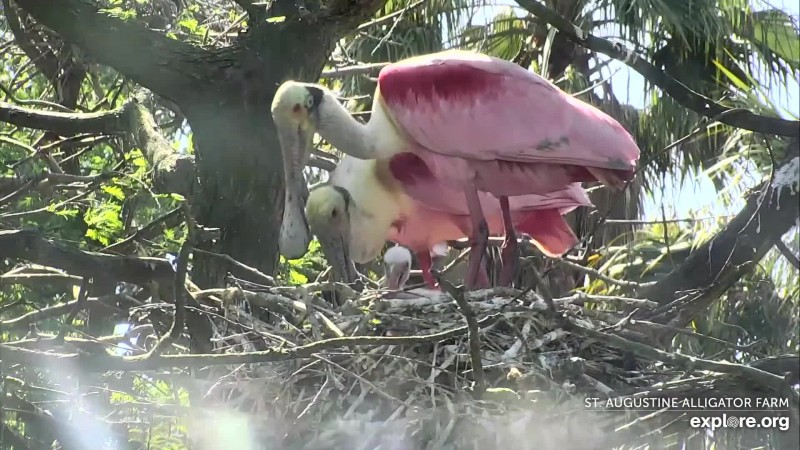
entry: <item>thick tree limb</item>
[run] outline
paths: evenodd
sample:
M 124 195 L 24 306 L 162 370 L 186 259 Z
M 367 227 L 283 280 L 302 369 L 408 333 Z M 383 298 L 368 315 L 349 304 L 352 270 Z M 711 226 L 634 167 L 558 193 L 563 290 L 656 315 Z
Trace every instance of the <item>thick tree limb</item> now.
M 136 147 L 140 148 L 154 169 L 154 183 L 157 191 L 175 193 L 190 197 L 193 191 L 195 174 L 194 159 L 192 155 L 179 155 L 161 134 L 153 118 L 138 100 L 134 99 L 119 108 L 107 112 L 86 114 L 40 111 L 0 102 L 0 121 L 9 123 L 22 127 L 43 130 L 65 135 L 73 135 L 81 133 L 117 135 L 126 135 Z
M 330 52 L 339 38 L 375 13 L 386 0 L 333 0 L 314 13 L 298 15 L 280 23 L 258 22 L 231 47 L 218 50 L 203 50 L 143 28 L 139 24 L 120 20 L 102 12 L 93 0 L 17 0 L 18 4 L 42 24 L 50 28 L 67 41 L 79 47 L 99 63 L 111 67 L 160 96 L 174 101 L 186 115 L 194 133 L 197 177 L 201 179 L 193 203 L 198 221 L 207 226 L 222 229 L 222 238 L 206 249 L 227 254 L 266 273 L 274 271 L 278 261 L 278 247 L 275 237 L 279 231 L 283 205 L 283 186 L 282 167 L 273 163 L 280 155 L 279 143 L 267 109 L 279 84 L 288 79 L 311 81 L 318 79 Z M 193 265 L 194 280 L 205 287 L 218 285 L 230 268 L 223 262 L 214 262 L 199 253 Z
M 198 87 L 206 82 L 197 74 L 198 63 L 208 52 L 183 42 L 171 39 L 157 32 L 149 30 L 134 22 L 122 20 L 103 12 L 94 2 L 87 0 L 15 0 L 16 3 L 42 24 L 53 30 L 63 39 L 82 48 L 85 52 L 102 63 L 113 67 L 141 85 L 146 86 L 160 96 L 176 101 L 175 96 L 181 93 L 198 92 L 186 86 L 195 81 Z
M 765 182 L 749 198 L 746 205 L 726 227 L 707 242 L 692 252 L 682 264 L 654 285 L 640 291 L 638 297 L 656 301 L 663 305 L 674 302 L 677 293 L 688 291 L 713 291 L 717 297 L 764 257 L 778 239 L 795 225 L 800 212 L 800 190 L 797 185 L 797 174 L 781 172 L 796 170 L 800 153 L 797 138 L 790 144 L 787 161 L 776 169 L 776 183 Z M 714 295 L 709 295 L 705 302 L 713 301 Z M 794 184 L 789 183 L 794 176 Z
M 786 386 L 783 377 L 771 373 L 755 367 L 721 361 L 714 361 L 681 354 L 663 351 L 642 343 L 632 341 L 616 335 L 604 333 L 581 326 L 570 320 L 567 327 L 569 331 L 578 333 L 620 349 L 628 350 L 641 357 L 666 363 L 670 365 L 681 367 L 690 367 L 695 369 L 711 371 L 721 373 L 733 374 L 763 386 L 771 388 L 777 392 L 782 392 Z
M 62 315 L 69 314 L 78 303 L 77 299 L 69 302 L 62 303 L 32 311 L 12 319 L 0 321 L 0 329 L 7 330 L 17 330 L 24 329 L 30 324 Z M 86 309 L 104 308 L 113 310 L 125 307 L 125 309 L 138 303 L 135 299 L 124 294 L 113 294 L 97 298 L 88 298 L 84 305 Z
M 16 42 L 23 51 L 47 80 L 53 80 L 58 76 L 59 66 L 58 61 L 54 54 L 50 51 L 49 46 L 44 45 L 45 50 L 43 52 L 39 46 L 44 44 L 39 36 L 33 36 L 34 33 L 24 30 L 18 16 L 16 8 L 11 4 L 9 0 L 2 0 L 3 9 L 8 25 L 11 30 Z
M 765 371 L 776 374 L 782 374 L 789 373 L 789 383 L 794 384 L 800 382 L 800 356 L 794 355 L 785 355 L 781 356 L 769 357 L 751 362 L 748 365 L 759 369 Z
M 5 122 L 21 127 L 49 131 L 68 136 L 81 133 L 100 134 L 119 134 L 127 131 L 127 124 L 125 118 L 126 107 L 122 107 L 114 110 L 98 113 L 73 113 L 42 111 L 21 107 L 0 101 L 0 121 Z
M 521 7 L 550 24 L 580 46 L 621 61 L 639 73 L 650 82 L 660 88 L 681 105 L 697 113 L 734 127 L 750 130 L 767 134 L 796 137 L 800 135 L 800 121 L 758 115 L 747 110 L 733 110 L 693 91 L 646 60 L 631 51 L 625 49 L 620 45 L 587 33 L 545 5 L 535 0 L 516 0 Z
M 780 238 L 775 241 L 776 248 L 781 252 L 785 259 L 793 265 L 795 269 L 800 270 L 800 258 L 791 251 L 785 243 Z
M 114 280 L 132 283 L 142 286 L 146 286 L 153 281 L 170 285 L 173 281 L 175 272 L 169 262 L 162 258 L 116 256 L 87 252 L 57 244 L 42 237 L 38 232 L 31 230 L 0 230 L 0 258 L 16 258 L 61 269 L 71 274 L 91 278 L 106 277 Z
M 0 230 L 0 259 L 14 258 L 61 269 L 71 274 L 97 279 L 106 278 L 117 282 L 122 281 L 149 287 L 153 281 L 162 286 L 171 286 L 175 279 L 176 273 L 169 261 L 163 258 L 116 256 L 83 251 L 58 244 L 43 238 L 38 231 L 31 230 Z M 203 349 L 208 349 L 208 340 L 211 335 L 210 324 L 206 318 L 195 311 L 187 324 L 191 335 Z M 186 303 L 199 308 L 199 304 L 193 297 L 189 296 Z

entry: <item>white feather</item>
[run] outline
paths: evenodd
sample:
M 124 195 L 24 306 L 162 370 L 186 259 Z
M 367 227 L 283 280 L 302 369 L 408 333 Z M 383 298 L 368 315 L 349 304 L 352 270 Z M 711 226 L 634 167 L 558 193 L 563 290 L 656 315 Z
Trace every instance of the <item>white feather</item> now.
M 384 263 L 388 265 L 401 264 L 408 264 L 410 268 L 412 261 L 412 255 L 410 251 L 405 247 L 397 245 L 387 250 L 384 256 Z
M 436 257 L 440 257 L 447 256 L 449 252 L 449 246 L 445 241 L 440 243 L 436 244 L 431 248 L 430 252 L 431 256 Z

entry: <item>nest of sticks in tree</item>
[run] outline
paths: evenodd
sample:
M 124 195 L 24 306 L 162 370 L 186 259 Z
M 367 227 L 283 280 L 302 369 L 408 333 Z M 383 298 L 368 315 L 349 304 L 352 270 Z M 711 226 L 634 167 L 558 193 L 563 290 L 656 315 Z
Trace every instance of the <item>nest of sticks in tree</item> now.
M 792 397 L 791 414 L 797 420 L 796 392 L 787 394 L 787 378 L 778 376 L 781 358 L 767 360 L 763 367 L 715 362 L 671 353 L 646 344 L 647 322 L 630 318 L 632 310 L 647 311 L 657 306 L 645 300 L 581 295 L 550 299 L 536 293 L 503 287 L 466 293 L 445 283 L 447 293 L 424 290 L 393 292 L 367 289 L 360 293 L 342 284 L 316 283 L 293 287 L 243 286 L 195 292 L 202 304 L 218 304 L 221 311 L 213 320 L 215 352 L 237 355 L 236 364 L 209 366 L 192 374 L 193 391 L 188 433 L 195 448 L 270 448 L 311 449 L 417 449 L 642 448 L 681 447 L 709 439 L 726 449 L 725 441 L 764 446 L 764 439 L 792 440 L 785 432 L 780 436 L 752 430 L 720 430 L 710 439 L 704 429 L 691 429 L 687 411 L 606 411 L 602 405 L 609 398 L 665 397 L 682 398 L 777 396 Z M 335 307 L 321 298 L 323 292 L 334 292 L 344 304 Z M 587 407 L 587 398 L 602 399 L 600 406 Z M 251 444 L 236 447 L 230 439 Z
M 121 307 L 128 311 L 129 330 L 117 335 L 98 337 L 36 335 L 1 347 L 7 404 L 26 425 L 26 433 L 46 443 L 56 439 L 66 449 L 100 448 L 98 438 L 84 434 L 90 428 L 106 441 L 128 442 L 111 448 L 274 449 L 482 449 L 729 448 L 798 448 L 797 356 L 775 357 L 740 365 L 668 352 L 668 328 L 647 319 L 664 315 L 664 307 L 643 299 L 577 294 L 553 299 L 538 279 L 540 291 L 497 288 L 468 292 L 440 280 L 445 292 L 420 289 L 397 293 L 368 288 L 360 292 L 337 282 L 281 286 L 262 274 L 267 286 L 233 278 L 228 288 L 201 290 L 189 283 L 191 296 L 186 308 L 154 299 L 144 304 L 125 290 L 107 298 L 85 298 L 83 288 L 77 301 L 41 309 L 4 324 L 10 327 L 41 321 L 87 302 L 87 307 Z M 754 414 L 787 416 L 792 419 L 791 430 L 724 428 L 709 436 L 706 428 L 691 428 L 690 419 L 699 413 L 673 408 L 638 410 L 635 406 L 608 410 L 606 401 L 643 398 L 704 399 L 723 397 L 789 399 L 786 409 Z M 211 319 L 211 350 L 199 355 L 196 342 L 186 340 L 199 317 Z M 185 320 L 187 333 L 168 339 L 175 324 Z M 7 428 L 2 442 L 16 442 Z M 32 448 L 20 437 L 19 448 Z

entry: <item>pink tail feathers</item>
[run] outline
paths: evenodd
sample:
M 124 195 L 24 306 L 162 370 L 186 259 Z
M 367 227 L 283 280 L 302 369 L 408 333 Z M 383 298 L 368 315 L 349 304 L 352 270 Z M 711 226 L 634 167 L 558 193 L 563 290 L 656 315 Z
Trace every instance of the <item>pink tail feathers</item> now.
M 571 228 L 557 209 L 549 209 L 526 212 L 520 215 L 516 225 L 517 230 L 529 235 L 533 240 L 537 247 L 546 255 L 550 257 L 559 257 L 576 245 L 579 241 Z

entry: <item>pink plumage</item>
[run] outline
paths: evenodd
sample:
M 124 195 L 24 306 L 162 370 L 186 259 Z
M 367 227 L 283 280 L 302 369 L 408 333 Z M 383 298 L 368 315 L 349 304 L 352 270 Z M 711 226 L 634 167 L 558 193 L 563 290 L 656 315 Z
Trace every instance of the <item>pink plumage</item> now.
M 640 151 L 630 134 L 615 120 L 599 110 L 565 93 L 548 81 L 508 61 L 474 53 L 454 51 L 418 57 L 387 66 L 378 75 L 380 96 L 393 121 L 408 138 L 408 150 L 423 162 L 431 176 L 443 182 L 457 186 L 471 185 L 501 197 L 535 193 L 541 194 L 564 188 L 571 183 L 597 180 L 618 188 L 632 178 Z M 405 184 L 415 184 L 421 176 L 413 176 L 419 163 L 401 154 L 393 162 L 393 174 Z
M 451 188 L 430 183 L 426 203 L 412 199 L 411 213 L 395 222 L 387 239 L 408 248 L 416 254 L 426 283 L 432 288 L 436 285 L 430 273 L 431 265 L 430 249 L 442 241 L 455 240 L 474 234 L 464 195 Z M 546 255 L 554 257 L 561 255 L 579 242 L 563 215 L 580 206 L 590 206 L 591 202 L 583 189 L 576 183 L 565 189 L 544 195 L 531 194 L 512 198 L 510 205 L 512 220 L 516 229 L 530 236 L 537 247 Z M 479 193 L 480 202 L 489 228 L 489 235 L 502 235 L 504 228 L 499 199 L 485 193 Z
M 574 184 L 565 189 L 544 195 L 532 194 L 513 198 L 511 204 L 512 219 L 517 229 L 531 237 L 542 252 L 550 256 L 559 256 L 576 244 L 578 240 L 562 216 L 580 206 L 592 205 L 583 189 Z M 469 214 L 463 196 L 454 200 L 446 210 L 430 206 L 438 206 L 437 202 L 422 202 L 414 200 L 412 204 L 412 212 L 396 221 L 387 239 L 404 246 L 417 253 L 427 252 L 435 245 L 443 241 L 460 239 L 473 233 Z M 489 234 L 498 236 L 503 234 L 503 223 L 499 200 L 490 195 L 480 193 L 481 204 L 489 229 Z M 434 191 L 430 199 L 442 199 L 439 195 L 442 191 Z
M 491 235 L 503 229 L 507 232 L 502 259 L 508 262 L 516 252 L 515 229 L 530 235 L 544 252 L 552 256 L 560 256 L 578 241 L 561 216 L 565 211 L 580 205 L 586 196 L 577 183 L 596 180 L 618 190 L 633 178 L 640 151 L 632 136 L 615 120 L 598 109 L 567 94 L 548 81 L 510 62 L 485 55 L 461 51 L 449 51 L 407 59 L 385 67 L 380 74 L 376 100 L 404 138 L 406 147 L 391 157 L 389 164 L 391 172 L 408 195 L 420 203 L 420 215 L 398 231 L 397 243 L 408 238 L 409 248 L 427 251 L 431 245 L 448 237 L 438 235 L 437 216 L 450 216 L 450 221 L 442 220 L 442 234 L 457 231 L 474 236 L 467 283 L 472 285 L 479 271 L 480 253 L 486 245 L 484 219 Z M 510 283 L 513 269 L 504 267 L 500 283 Z M 566 191 L 567 203 L 559 204 L 551 194 Z M 409 224 L 420 219 L 419 231 L 408 231 Z M 527 206 L 532 194 L 543 194 Z M 422 266 L 430 262 L 423 256 Z

